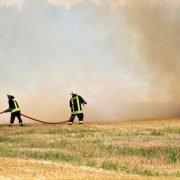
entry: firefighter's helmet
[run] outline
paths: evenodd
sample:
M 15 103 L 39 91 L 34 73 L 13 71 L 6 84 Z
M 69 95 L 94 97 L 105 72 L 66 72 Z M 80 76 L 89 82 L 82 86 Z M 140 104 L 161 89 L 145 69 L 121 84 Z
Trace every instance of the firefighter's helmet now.
M 71 93 L 71 95 L 77 95 L 77 93 L 74 89 Z

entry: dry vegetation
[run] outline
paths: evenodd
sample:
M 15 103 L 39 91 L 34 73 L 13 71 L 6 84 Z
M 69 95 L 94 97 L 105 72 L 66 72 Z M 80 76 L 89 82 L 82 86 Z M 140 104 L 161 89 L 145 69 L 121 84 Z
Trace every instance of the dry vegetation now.
M 176 179 L 180 178 L 180 120 L 150 120 L 148 121 L 129 121 L 113 124 L 88 124 L 80 125 L 76 124 L 72 126 L 64 125 L 45 125 L 39 124 L 22 127 L 15 126 L 11 128 L 6 125 L 1 125 L 0 138 L 0 178 L 6 178 L 15 179 L 19 178 L 36 179 L 86 179 L 152 179 Z

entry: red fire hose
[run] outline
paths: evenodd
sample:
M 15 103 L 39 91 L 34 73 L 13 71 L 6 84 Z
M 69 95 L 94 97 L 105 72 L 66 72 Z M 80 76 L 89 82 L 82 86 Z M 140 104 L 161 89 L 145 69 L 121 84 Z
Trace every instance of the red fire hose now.
M 32 120 L 35 121 L 47 124 L 62 124 L 68 122 L 69 120 L 64 121 L 60 122 L 48 122 L 39 120 L 28 116 L 21 113 L 22 116 Z
M 67 122 L 73 118 L 75 118 L 73 116 L 68 120 L 60 122 L 49 122 L 43 121 L 33 118 L 21 113 L 22 116 L 32 120 L 35 121 L 47 124 L 62 124 Z M 0 114 L 4 113 L 4 111 L 2 112 L 0 112 Z

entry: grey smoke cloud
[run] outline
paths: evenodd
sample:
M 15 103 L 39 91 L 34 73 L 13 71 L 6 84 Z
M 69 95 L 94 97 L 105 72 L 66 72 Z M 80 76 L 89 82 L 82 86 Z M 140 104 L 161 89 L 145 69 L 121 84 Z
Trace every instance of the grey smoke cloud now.
M 108 121 L 126 119 L 150 118 L 178 116 L 179 93 L 179 87 L 178 83 L 179 77 L 179 24 L 179 1 L 142 1 L 138 0 L 132 1 L 57 1 L 35 1 L 31 0 L 21 3 L 21 9 L 17 9 L 14 5 L 9 4 L 7 9 L 3 6 L 0 7 L 0 24 L 1 32 L 0 36 L 1 40 L 0 45 L 0 74 L 2 78 L 0 83 L 2 100 L 1 107 L 7 107 L 7 100 L 4 95 L 10 91 L 15 94 L 24 112 L 46 120 L 56 121 L 69 118 L 69 106 L 70 90 L 75 89 L 88 101 L 88 105 L 85 109 L 86 119 L 90 121 L 104 120 Z
M 141 64 L 147 67 L 148 71 L 140 73 L 140 78 L 148 75 L 146 79 L 149 83 L 149 90 L 152 94 L 151 98 L 158 99 L 163 101 L 170 102 L 179 103 L 179 93 L 180 87 L 178 82 L 179 80 L 180 55 L 179 50 L 180 26 L 178 22 L 180 17 L 179 11 L 180 7 L 174 5 L 179 5 L 179 1 L 174 1 L 175 4 L 169 1 L 149 1 L 143 2 L 138 0 L 130 5 L 129 6 L 129 10 L 125 14 L 127 21 L 128 26 L 136 33 L 137 39 L 138 54 L 139 58 L 137 62 L 141 66 Z M 137 69 L 141 72 L 141 68 Z

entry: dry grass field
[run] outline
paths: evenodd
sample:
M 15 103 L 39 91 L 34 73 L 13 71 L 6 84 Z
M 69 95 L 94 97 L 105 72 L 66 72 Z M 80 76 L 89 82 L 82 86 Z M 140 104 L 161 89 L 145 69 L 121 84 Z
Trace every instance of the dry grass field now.
M 98 123 L 89 123 L 82 125 L 76 123 L 72 126 L 64 125 L 55 125 L 29 124 L 24 127 L 20 127 L 16 125 L 11 128 L 6 125 L 0 125 L 0 179 L 180 179 L 180 120 L 145 120 L 143 121 L 138 120 L 134 121 L 126 121 L 112 124 Z

